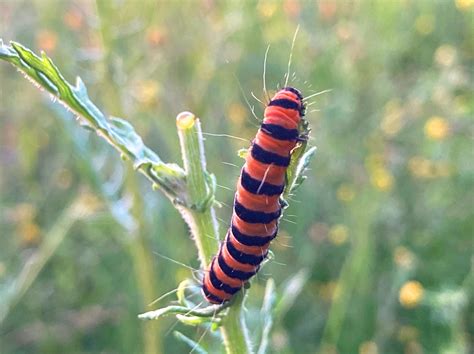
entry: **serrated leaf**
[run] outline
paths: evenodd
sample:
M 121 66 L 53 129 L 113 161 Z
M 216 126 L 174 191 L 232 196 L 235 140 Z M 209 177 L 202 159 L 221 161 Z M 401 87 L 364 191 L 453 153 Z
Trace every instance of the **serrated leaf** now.
M 291 158 L 289 167 L 286 174 L 286 182 L 285 189 L 283 194 L 283 198 L 287 199 L 286 198 L 299 187 L 306 178 L 304 175 L 305 171 L 309 164 L 317 149 L 316 147 L 312 147 L 306 151 L 306 143 L 303 143 L 293 151 Z
M 0 38 L 0 59 L 7 61 L 24 73 L 26 77 L 38 87 L 46 90 L 57 99 L 69 110 L 75 113 L 79 118 L 81 126 L 87 129 L 93 130 L 121 153 L 125 157 L 131 159 L 134 167 L 142 172 L 155 184 L 162 188 L 166 195 L 173 200 L 178 199 L 186 202 L 187 197 L 184 170 L 177 165 L 164 163 L 159 156 L 146 146 L 131 124 L 120 118 L 113 117 L 107 118 L 88 96 L 87 89 L 82 80 L 78 76 L 75 85 L 70 85 L 50 58 L 43 51 L 40 56 L 19 43 L 11 42 L 11 46 L 5 46 Z

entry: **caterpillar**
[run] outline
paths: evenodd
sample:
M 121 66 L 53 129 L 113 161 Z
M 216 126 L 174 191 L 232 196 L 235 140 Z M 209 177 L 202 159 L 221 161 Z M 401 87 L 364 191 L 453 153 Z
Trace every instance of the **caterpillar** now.
M 305 112 L 305 106 L 302 95 L 296 88 L 286 87 L 277 92 L 267 105 L 264 112 L 264 119 L 249 149 L 238 181 L 234 201 L 232 219 L 224 241 L 221 245 L 218 253 L 212 260 L 208 270 L 204 275 L 202 286 L 203 293 L 208 302 L 216 304 L 221 304 L 231 299 L 234 294 L 238 292 L 247 281 L 258 272 L 261 262 L 266 258 L 271 241 L 276 237 L 278 230 L 278 224 L 282 208 L 280 199 L 285 187 L 285 174 L 290 162 L 291 153 L 300 139 L 298 127 Z

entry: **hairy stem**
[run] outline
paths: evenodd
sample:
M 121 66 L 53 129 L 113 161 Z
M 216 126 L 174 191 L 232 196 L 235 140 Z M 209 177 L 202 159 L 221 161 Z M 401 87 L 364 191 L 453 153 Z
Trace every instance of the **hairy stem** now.
M 17 43 L 12 43 L 12 46 L 6 46 L 0 41 L 0 59 L 8 61 L 20 70 L 38 87 L 46 90 L 68 109 L 76 114 L 82 124 L 95 132 L 118 150 L 123 156 L 132 160 L 135 169 L 142 173 L 168 197 L 179 211 L 190 228 L 197 246 L 202 269 L 206 269 L 219 247 L 217 220 L 213 208 L 215 189 L 214 177 L 207 173 L 205 166 L 205 159 L 199 120 L 190 112 L 178 117 L 178 129 L 184 162 L 185 170 L 173 163 L 164 163 L 159 156 L 146 146 L 130 124 L 123 119 L 108 117 L 98 109 L 89 97 L 84 83 L 78 78 L 75 86 L 68 83 L 54 64 L 43 52 L 41 58 L 27 48 Z M 252 352 L 241 310 L 244 297 L 243 290 L 230 305 L 229 312 L 221 328 L 227 353 L 248 353 Z
M 184 168 L 186 172 L 186 182 L 189 193 L 189 198 L 188 205 L 179 207 L 179 208 L 190 228 L 197 247 L 200 261 L 202 269 L 206 269 L 217 251 L 219 239 L 215 213 L 212 203 L 213 194 L 206 179 L 207 174 L 202 135 L 199 119 L 189 112 L 183 112 L 177 116 L 177 125 L 183 160 Z
M 180 208 L 183 216 L 190 227 L 198 249 L 202 269 L 207 269 L 219 246 L 218 228 L 214 210 L 212 206 L 214 193 L 212 189 L 212 177 L 206 172 L 206 162 L 204 154 L 203 139 L 199 120 L 191 112 L 183 112 L 177 116 L 177 124 L 187 181 L 191 206 Z M 228 354 L 252 353 L 246 325 L 243 319 L 242 306 L 244 295 L 244 290 L 237 294 L 221 327 L 225 347 Z
M 227 354 L 244 354 L 253 353 L 248 331 L 243 315 L 242 306 L 244 298 L 244 289 L 235 295 L 235 301 L 230 308 L 228 313 L 224 320 L 221 330 Z

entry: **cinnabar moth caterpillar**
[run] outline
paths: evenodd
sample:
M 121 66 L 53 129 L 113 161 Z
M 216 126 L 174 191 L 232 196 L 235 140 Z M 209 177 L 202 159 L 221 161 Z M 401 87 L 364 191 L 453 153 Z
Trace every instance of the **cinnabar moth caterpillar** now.
M 231 225 L 217 255 L 213 259 L 208 270 L 204 276 L 202 287 L 205 298 L 211 303 L 219 304 L 231 299 L 234 294 L 240 290 L 245 282 L 258 272 L 261 263 L 267 255 L 270 242 L 276 237 L 278 229 L 278 222 L 281 212 L 280 198 L 285 186 L 285 174 L 290 162 L 291 152 L 295 147 L 299 138 L 298 126 L 303 115 L 305 107 L 301 93 L 296 88 L 286 87 L 277 92 L 265 109 L 263 122 L 249 150 L 237 184 Z

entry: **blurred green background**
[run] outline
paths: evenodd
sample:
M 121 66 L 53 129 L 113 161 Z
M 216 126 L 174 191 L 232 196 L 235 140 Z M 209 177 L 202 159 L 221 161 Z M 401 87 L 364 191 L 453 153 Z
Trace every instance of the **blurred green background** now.
M 319 148 L 306 181 L 293 200 L 282 221 L 280 235 L 272 246 L 275 256 L 252 283 L 246 311 L 252 331 L 261 326 L 259 315 L 265 280 L 273 276 L 280 293 L 287 279 L 303 269 L 308 276 L 304 289 L 272 331 L 271 353 L 470 353 L 474 350 L 473 257 L 474 196 L 473 109 L 474 2 L 470 0 L 442 1 L 215 1 L 211 0 L 181 1 L 5 1 L 0 1 L 0 38 L 20 42 L 36 51 L 45 50 L 70 81 L 80 75 L 94 100 L 107 114 L 128 118 L 145 140 L 166 162 L 181 162 L 174 117 L 183 110 L 191 110 L 201 118 L 204 132 L 252 139 L 258 125 L 246 103 L 244 93 L 260 117 L 264 109 L 250 94 L 262 98 L 263 55 L 270 44 L 266 70 L 267 86 L 272 91 L 283 84 L 293 35 L 298 24 L 301 28 L 294 46 L 291 84 L 307 95 L 330 88 L 332 92 L 313 98 L 307 117 L 313 128 L 311 143 Z M 136 314 L 170 302 L 173 296 L 151 307 L 146 305 L 191 275 L 190 270 L 156 254 L 161 254 L 197 269 L 197 255 L 187 229 L 172 205 L 98 137 L 79 128 L 72 115 L 24 80 L 8 63 L 0 63 L 0 348 L 1 353 L 186 353 L 190 350 L 170 333 L 175 328 L 198 340 L 204 332 L 178 324 L 174 318 L 143 324 Z M 218 211 L 222 237 L 229 222 L 233 191 L 242 161 L 235 152 L 248 144 L 239 140 L 208 135 L 205 143 L 209 170 L 218 176 L 218 198 L 225 206 Z M 219 341 L 213 333 L 206 333 L 201 343 L 217 353 Z

